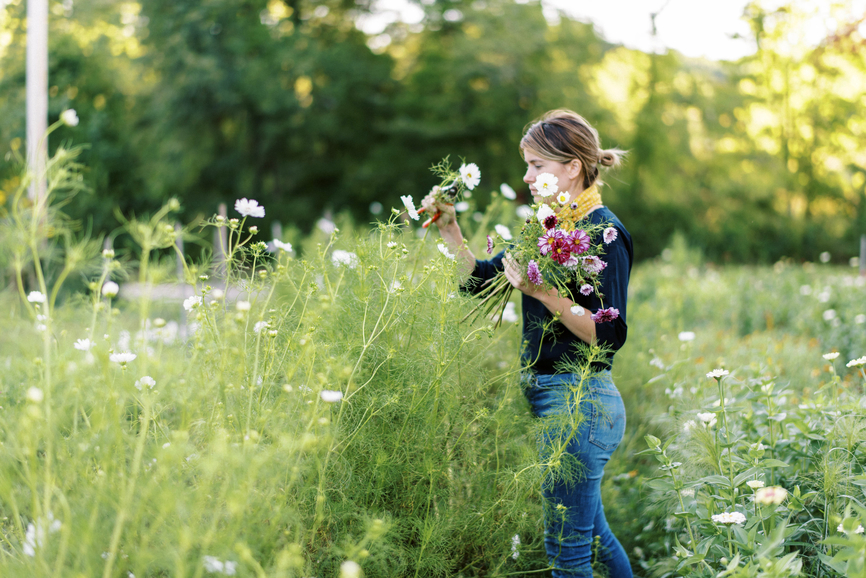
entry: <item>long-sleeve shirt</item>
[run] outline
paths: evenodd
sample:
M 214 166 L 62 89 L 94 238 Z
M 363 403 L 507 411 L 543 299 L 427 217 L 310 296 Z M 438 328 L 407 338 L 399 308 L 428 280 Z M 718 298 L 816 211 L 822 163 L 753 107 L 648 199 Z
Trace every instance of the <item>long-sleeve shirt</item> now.
M 608 265 L 600 274 L 600 287 L 601 299 L 594 293 L 587 296 L 580 294 L 576 287 L 571 288 L 575 303 L 587 310 L 588 314 L 596 312 L 600 309 L 613 307 L 619 310 L 619 317 L 613 321 L 596 324 L 596 335 L 599 343 L 609 348 L 607 363 L 599 362 L 593 363 L 593 368 L 599 370 L 611 367 L 614 355 L 625 343 L 627 334 L 626 313 L 628 284 L 633 258 L 633 248 L 631 236 L 616 216 L 606 206 L 589 213 L 589 220 L 594 224 L 605 224 L 616 228 L 618 234 L 616 239 L 608 245 L 603 245 L 605 250 L 601 257 Z M 556 364 L 561 361 L 583 362 L 575 345 L 581 341 L 560 322 L 554 322 L 548 331 L 544 332 L 543 327 L 551 323 L 553 314 L 538 300 L 522 293 L 523 333 L 522 362 L 537 374 L 552 374 L 556 372 Z M 471 293 L 481 292 L 481 284 L 503 270 L 504 250 L 489 260 L 477 260 L 472 276 L 464 285 L 463 289 Z M 593 245 L 602 241 L 598 238 L 592 238 Z

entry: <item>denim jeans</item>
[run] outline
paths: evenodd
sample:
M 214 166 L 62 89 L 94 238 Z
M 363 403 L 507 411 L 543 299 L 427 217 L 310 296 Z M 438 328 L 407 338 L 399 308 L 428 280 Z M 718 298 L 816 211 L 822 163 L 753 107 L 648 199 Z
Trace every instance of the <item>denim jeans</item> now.
M 604 466 L 621 441 L 625 431 L 625 412 L 623 402 L 612 380 L 610 370 L 592 375 L 581 384 L 579 374 L 536 375 L 530 373 L 525 378 L 525 392 L 535 416 L 544 420 L 539 437 L 539 449 L 542 463 L 552 463 L 545 473 L 542 487 L 545 505 L 545 545 L 554 578 L 569 577 L 592 577 L 591 561 L 594 553 L 607 568 L 609 578 L 632 578 L 632 570 L 624 550 L 610 529 L 605 518 L 600 489 Z M 598 548 L 593 545 L 597 536 Z

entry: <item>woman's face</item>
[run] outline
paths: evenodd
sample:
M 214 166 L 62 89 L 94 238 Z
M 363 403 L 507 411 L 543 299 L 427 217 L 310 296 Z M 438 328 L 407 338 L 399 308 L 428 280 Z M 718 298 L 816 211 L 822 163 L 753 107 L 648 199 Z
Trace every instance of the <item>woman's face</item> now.
M 523 155 L 527 165 L 527 170 L 523 179 L 530 189 L 534 202 L 552 199 L 539 196 L 534 184 L 539 174 L 549 173 L 558 178 L 557 184 L 559 191 L 567 191 L 573 200 L 583 189 L 580 179 L 580 162 L 576 160 L 565 163 L 544 159 L 531 149 L 526 148 Z

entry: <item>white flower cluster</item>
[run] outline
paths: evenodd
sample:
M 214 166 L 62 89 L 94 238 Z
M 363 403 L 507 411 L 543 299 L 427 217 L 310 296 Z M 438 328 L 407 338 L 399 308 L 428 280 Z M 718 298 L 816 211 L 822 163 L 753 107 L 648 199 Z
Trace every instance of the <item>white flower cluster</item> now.
M 779 505 L 787 498 L 787 490 L 777 486 L 771 486 L 758 489 L 755 493 L 755 500 L 758 504 L 767 505 Z
M 209 573 L 217 573 L 229 576 L 236 575 L 237 562 L 231 561 L 226 561 L 224 562 L 213 556 L 205 556 L 203 562 L 205 570 Z
M 858 523 L 858 527 L 852 532 L 855 534 L 863 534 L 864 532 L 864 527 Z M 845 531 L 842 523 L 840 523 L 837 528 L 837 531 L 841 532 L 845 532 L 846 534 L 849 533 Z
M 724 369 L 714 369 L 714 370 L 706 374 L 707 378 L 714 379 L 719 379 L 725 376 L 729 375 L 729 371 Z
M 36 549 L 45 545 L 47 535 L 58 532 L 61 528 L 62 524 L 59 520 L 55 520 L 53 514 L 49 510 L 46 521 L 41 519 L 37 520 L 35 526 L 33 523 L 29 523 L 26 531 L 24 543 L 22 547 L 23 553 L 28 556 L 34 557 Z
M 850 368 L 857 367 L 861 367 L 865 365 L 866 365 L 866 356 L 862 356 L 864 357 L 857 358 L 850 361 L 845 365 Z
M 517 534 L 512 537 L 511 542 L 512 559 L 516 560 L 520 556 L 518 548 L 521 544 L 520 538 Z
M 722 513 L 711 516 L 713 522 L 724 524 L 742 524 L 746 521 L 746 517 L 742 513 L 738 512 L 724 512 Z

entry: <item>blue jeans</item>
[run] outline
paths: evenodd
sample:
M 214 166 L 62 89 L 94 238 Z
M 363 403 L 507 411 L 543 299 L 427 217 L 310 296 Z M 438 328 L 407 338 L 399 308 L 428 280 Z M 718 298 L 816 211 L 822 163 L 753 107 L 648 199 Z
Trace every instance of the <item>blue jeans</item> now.
M 621 397 L 612 380 L 610 371 L 603 371 L 588 378 L 581 384 L 579 374 L 536 375 L 529 373 L 525 379 L 525 392 L 535 416 L 543 419 L 539 441 L 540 461 L 547 465 L 542 484 L 545 510 L 545 545 L 554 578 L 569 577 L 592 577 L 591 562 L 594 548 L 597 560 L 606 565 L 609 578 L 632 578 L 632 571 L 626 553 L 610 529 L 605 518 L 600 489 L 604 466 L 621 441 L 625 430 L 625 411 Z M 592 545 L 598 536 L 598 548 Z

